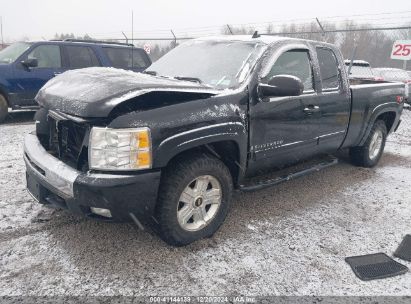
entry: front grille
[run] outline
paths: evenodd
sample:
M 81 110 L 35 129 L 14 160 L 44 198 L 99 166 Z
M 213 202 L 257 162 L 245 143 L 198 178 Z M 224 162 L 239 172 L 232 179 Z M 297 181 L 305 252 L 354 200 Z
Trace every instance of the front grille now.
M 89 126 L 83 123 L 79 123 L 49 114 L 47 118 L 49 127 L 49 138 L 48 147 L 49 152 L 61 160 L 80 170 L 82 170 L 87 160 L 87 144 L 85 140 L 88 134 Z

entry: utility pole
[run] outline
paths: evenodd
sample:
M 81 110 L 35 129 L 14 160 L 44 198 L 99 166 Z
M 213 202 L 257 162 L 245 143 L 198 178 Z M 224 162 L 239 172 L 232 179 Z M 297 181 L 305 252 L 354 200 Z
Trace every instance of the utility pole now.
M 131 35 L 132 35 L 131 41 L 132 45 L 131 54 L 131 65 L 133 69 L 134 67 L 133 56 L 134 40 L 134 18 L 133 11 L 132 9 L 131 19 L 132 27 L 132 31 Z
M 131 34 L 132 38 L 131 37 L 132 43 L 133 45 L 134 43 L 134 20 L 133 11 L 132 9 L 131 16 L 131 28 L 132 26 L 131 30 Z
M 3 33 L 3 29 L 2 16 L 0 16 L 0 27 L 1 37 L 1 41 L 2 47 L 4 46 Z

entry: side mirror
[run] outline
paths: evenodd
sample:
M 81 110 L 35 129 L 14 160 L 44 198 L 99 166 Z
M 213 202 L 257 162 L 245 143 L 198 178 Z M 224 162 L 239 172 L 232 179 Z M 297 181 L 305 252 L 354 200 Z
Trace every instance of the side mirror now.
M 302 94 L 304 89 L 304 86 L 301 80 L 297 77 L 290 75 L 279 75 L 271 77 L 267 84 L 259 83 L 259 93 L 261 97 L 275 97 L 294 96 L 298 96 Z
M 21 61 L 21 63 L 24 67 L 29 68 L 37 67 L 38 65 L 38 60 L 35 58 L 28 58 L 28 59 Z

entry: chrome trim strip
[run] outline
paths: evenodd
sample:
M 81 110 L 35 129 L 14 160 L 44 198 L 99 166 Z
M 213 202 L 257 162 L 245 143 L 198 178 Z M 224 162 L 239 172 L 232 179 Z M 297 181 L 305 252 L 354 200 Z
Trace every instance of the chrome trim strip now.
M 159 148 L 167 142 L 175 138 L 177 138 L 184 135 L 190 134 L 194 132 L 205 130 L 221 126 L 230 125 L 238 125 L 244 128 L 244 126 L 242 123 L 238 122 L 230 122 L 226 123 L 223 123 L 206 126 L 190 130 L 176 134 L 167 138 L 160 143 Z
M 266 151 L 280 148 L 294 145 L 303 143 L 305 142 L 323 138 L 326 137 L 343 133 L 347 132 L 344 130 L 340 131 L 339 131 L 327 134 L 321 135 L 315 138 L 307 139 L 309 140 L 299 141 L 283 144 L 278 146 L 274 146 L 259 150 L 254 151 L 257 152 L 255 153 Z
M 341 133 L 345 133 L 347 131 L 343 130 L 341 131 L 339 131 L 335 132 L 322 135 L 319 136 L 319 138 L 322 138 L 334 135 L 336 135 Z
M 49 116 L 56 120 L 66 120 L 66 118 L 61 114 L 53 110 L 49 110 L 48 113 Z
M 373 109 L 372 114 L 377 111 L 380 107 L 384 107 L 384 106 L 392 104 L 397 106 L 399 104 L 396 102 L 385 102 L 387 103 L 380 104 Z
M 284 144 L 277 146 L 271 146 L 264 149 L 258 150 L 253 151 L 256 153 L 267 151 L 270 150 L 275 150 L 280 148 L 289 146 L 303 143 L 314 139 L 307 139 L 309 140 L 302 141 L 298 141 Z
M 306 141 L 298 141 L 294 142 L 288 143 L 278 146 L 280 147 L 284 147 L 293 145 L 305 142 Z M 307 141 L 309 141 L 308 139 Z
M 70 198 L 74 197 L 73 185 L 75 181 L 80 174 L 80 172 L 72 168 L 63 162 L 54 157 L 46 151 L 35 134 L 27 134 L 24 139 L 24 151 L 27 156 L 29 162 L 33 163 L 46 173 L 44 175 L 37 171 L 37 173 L 44 177 L 45 181 Z
M 64 113 L 58 112 L 53 110 L 49 110 L 48 113 L 49 116 L 56 120 L 71 120 L 78 123 L 83 123 L 87 122 L 87 119 L 86 119 L 72 115 L 71 115 Z
M 206 136 L 200 137 L 178 144 L 178 147 L 182 146 L 189 143 L 194 142 L 198 140 L 205 139 L 211 137 L 219 136 L 224 135 L 232 135 L 234 136 L 238 134 L 234 133 L 230 133 L 224 132 L 226 133 L 221 133 L 208 135 Z

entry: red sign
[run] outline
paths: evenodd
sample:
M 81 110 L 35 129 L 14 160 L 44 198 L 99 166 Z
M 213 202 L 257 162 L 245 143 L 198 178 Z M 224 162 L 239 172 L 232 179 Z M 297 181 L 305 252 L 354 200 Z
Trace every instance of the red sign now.
M 391 54 L 391 59 L 407 60 L 411 60 L 411 40 L 398 40 L 394 42 L 393 48 Z
M 143 48 L 147 54 L 150 54 L 151 52 L 151 48 L 149 44 L 145 44 L 143 47 Z

